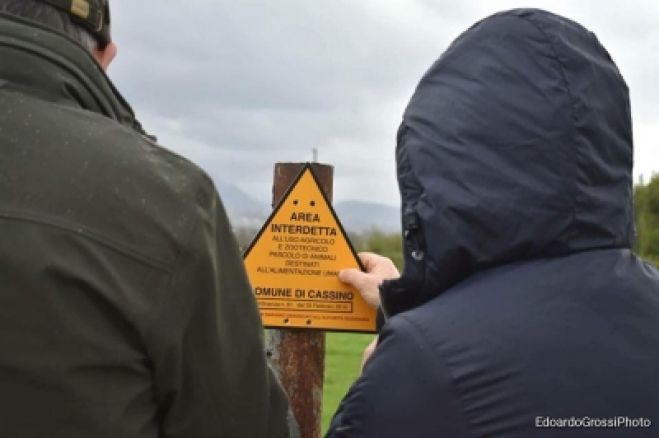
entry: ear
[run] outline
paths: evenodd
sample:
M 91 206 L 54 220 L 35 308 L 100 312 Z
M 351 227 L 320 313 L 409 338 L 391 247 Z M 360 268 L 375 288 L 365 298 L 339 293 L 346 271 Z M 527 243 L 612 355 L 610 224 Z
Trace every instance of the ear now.
M 96 50 L 93 52 L 93 56 L 102 68 L 105 72 L 115 57 L 117 53 L 117 46 L 111 41 L 104 49 L 100 50 Z

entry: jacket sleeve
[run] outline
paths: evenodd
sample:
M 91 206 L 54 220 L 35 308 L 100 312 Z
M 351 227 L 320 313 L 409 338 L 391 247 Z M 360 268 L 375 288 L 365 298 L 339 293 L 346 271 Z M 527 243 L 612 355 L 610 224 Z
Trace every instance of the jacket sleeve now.
M 152 331 L 152 356 L 155 378 L 155 389 L 161 421 L 161 437 L 174 438 L 230 437 L 271 438 L 288 437 L 295 434 L 289 430 L 289 411 L 287 399 L 266 360 L 263 341 L 263 329 L 254 298 L 247 280 L 240 254 L 224 210 L 214 189 L 209 191 L 210 206 L 197 206 L 199 220 L 180 255 L 176 270 L 172 275 L 161 302 L 158 320 Z
M 421 332 L 402 314 L 391 319 L 386 323 L 380 335 L 379 343 L 373 355 L 367 363 L 361 376 L 353 385 L 341 403 L 333 419 L 326 437 L 333 438 L 392 438 L 409 437 L 457 438 L 466 436 L 464 419 L 449 374 Z

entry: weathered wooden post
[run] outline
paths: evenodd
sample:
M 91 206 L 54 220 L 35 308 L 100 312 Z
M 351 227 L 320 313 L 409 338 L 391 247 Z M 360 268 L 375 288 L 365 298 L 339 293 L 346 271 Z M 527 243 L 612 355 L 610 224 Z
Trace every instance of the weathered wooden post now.
M 314 163 L 276 163 L 273 190 L 273 212 L 245 252 L 245 266 L 266 327 L 275 329 L 266 331 L 267 354 L 289 396 L 303 438 L 320 438 L 320 432 L 325 350 L 325 330 L 371 332 L 375 331 L 375 313 L 355 289 L 338 281 L 338 272 L 345 268 L 361 268 L 360 261 L 331 205 L 333 174 L 333 166 Z
M 290 398 L 294 414 L 299 424 L 302 438 L 319 438 L 321 431 L 321 417 L 324 373 L 325 343 L 325 333 L 321 331 L 278 329 L 266 330 L 266 352 Z M 273 196 L 273 206 L 277 205 L 289 187 L 306 163 L 276 163 L 274 171 Z M 313 163 L 312 166 L 326 196 L 331 201 L 333 193 L 333 167 L 329 165 Z

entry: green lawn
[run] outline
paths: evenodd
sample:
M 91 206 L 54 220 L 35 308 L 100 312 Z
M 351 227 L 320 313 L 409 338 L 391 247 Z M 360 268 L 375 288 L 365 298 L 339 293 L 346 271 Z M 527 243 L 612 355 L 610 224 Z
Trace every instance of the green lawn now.
M 375 336 L 369 335 L 342 333 L 328 333 L 326 343 L 325 375 L 322 412 L 322 429 L 324 434 L 339 403 L 359 374 L 363 350 Z

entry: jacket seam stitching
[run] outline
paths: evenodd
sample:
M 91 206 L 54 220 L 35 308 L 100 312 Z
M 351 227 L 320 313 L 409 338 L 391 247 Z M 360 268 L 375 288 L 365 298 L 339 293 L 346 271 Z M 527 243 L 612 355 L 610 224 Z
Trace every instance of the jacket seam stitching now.
M 571 221 L 565 236 L 567 240 L 565 244 L 570 240 L 573 227 L 577 221 L 577 211 L 579 204 L 580 192 L 578 189 L 578 171 L 580 167 L 581 143 L 579 132 L 575 125 L 577 118 L 575 107 L 575 103 L 577 100 L 571 91 L 565 72 L 565 68 L 558 56 L 558 51 L 554 42 L 547 32 L 536 22 L 532 19 L 527 17 L 522 17 L 518 15 L 513 16 L 526 22 L 538 31 L 545 39 L 548 43 L 551 49 L 552 57 L 558 66 L 566 93 L 569 100 L 569 104 L 571 119 L 570 127 L 573 133 L 576 146 L 574 156 L 574 173 L 573 177 L 574 185 L 574 192 L 573 209 Z
M 450 369 L 442 359 L 440 355 L 436 354 L 437 348 L 428 341 L 428 332 L 411 318 L 406 315 L 400 315 L 401 319 L 407 323 L 411 328 L 421 335 L 419 337 L 429 349 L 430 352 L 435 352 L 432 355 L 444 371 L 449 378 L 450 387 L 458 400 L 463 420 L 464 429 L 468 436 L 474 437 L 478 436 L 471 429 L 471 423 L 467 414 L 464 400 L 452 373 L 451 373 Z
M 154 318 L 149 322 L 145 328 L 145 340 L 155 336 L 152 334 L 157 331 L 156 327 L 157 327 L 162 318 L 163 309 L 171 300 L 170 294 L 173 288 L 172 286 L 176 276 L 181 271 L 180 267 L 179 269 L 172 269 L 164 282 L 162 298 L 154 312 Z M 161 412 L 162 408 L 161 404 L 166 398 L 166 393 L 159 389 L 158 380 L 154 378 L 153 385 L 157 411 Z M 195 223 L 184 240 L 185 244 L 188 244 L 195 229 L 197 229 L 197 224 Z M 183 250 L 179 249 L 175 257 L 174 266 L 179 262 L 183 254 Z M 157 362 L 152 355 L 148 353 L 149 358 L 154 364 L 155 369 Z
M 145 338 L 156 337 L 152 334 L 157 331 L 156 327 L 162 318 L 162 312 L 166 305 L 171 304 L 173 285 L 177 275 L 183 270 L 180 264 L 185 251 L 184 248 L 188 248 L 195 232 L 198 228 L 202 220 L 197 216 L 182 242 L 181 246 L 176 250 L 174 260 L 172 264 L 173 267 L 164 282 L 162 298 L 154 312 L 154 318 L 145 326 Z M 153 387 L 157 405 L 157 409 L 160 413 L 161 408 L 160 404 L 166 398 L 165 394 L 161 392 L 157 381 L 154 377 L 154 383 Z M 150 358 L 154 363 L 154 368 L 156 362 L 149 353 Z
M 0 219 L 19 222 L 25 222 L 57 229 L 95 242 L 119 253 L 141 263 L 164 272 L 170 272 L 173 265 L 146 255 L 95 232 L 78 227 L 72 224 L 57 223 L 50 219 L 44 219 L 19 213 L 4 211 L 0 211 Z

